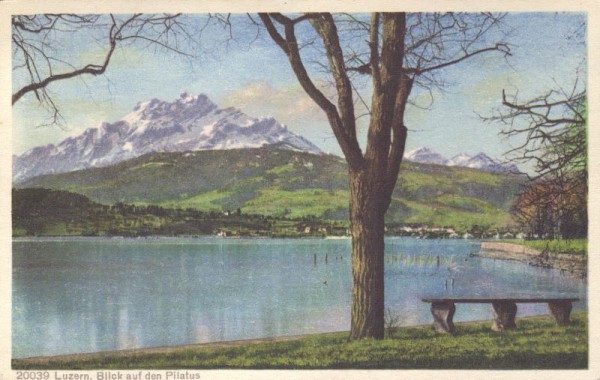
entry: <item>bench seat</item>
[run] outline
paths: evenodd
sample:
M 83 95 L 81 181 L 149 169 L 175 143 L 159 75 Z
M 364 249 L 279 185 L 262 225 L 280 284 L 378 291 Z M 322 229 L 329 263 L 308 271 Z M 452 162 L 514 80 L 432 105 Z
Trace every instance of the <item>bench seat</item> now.
M 547 303 L 550 311 L 558 325 L 565 326 L 570 323 L 570 315 L 572 308 L 572 303 L 580 300 L 577 298 L 558 298 L 554 297 L 520 298 L 475 297 L 471 298 L 464 297 L 458 298 L 430 298 L 422 298 L 423 302 L 431 303 L 431 310 L 434 320 L 433 326 L 435 330 L 441 333 L 454 333 L 455 329 L 453 322 L 453 318 L 456 308 L 455 303 L 491 303 L 494 311 L 495 318 L 492 327 L 493 331 L 500 331 L 516 328 L 515 319 L 517 311 L 517 303 Z

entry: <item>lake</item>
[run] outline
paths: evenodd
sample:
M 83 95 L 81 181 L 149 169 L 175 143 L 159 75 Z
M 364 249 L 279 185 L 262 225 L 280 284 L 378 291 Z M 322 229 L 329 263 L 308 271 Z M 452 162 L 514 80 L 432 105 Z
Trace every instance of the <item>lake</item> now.
M 13 243 L 13 285 L 12 334 L 14 358 L 235 340 L 349 330 L 352 280 L 349 239 L 228 239 L 205 237 L 201 238 L 151 238 L 145 239 L 79 238 L 15 239 Z M 480 243 L 467 240 L 421 240 L 409 238 L 386 238 L 385 305 L 404 325 L 431 324 L 430 305 L 420 301 L 421 296 L 576 296 L 583 300 L 574 304 L 574 310 L 587 309 L 586 284 L 558 271 L 532 267 L 518 262 L 469 257 L 470 253 L 478 251 Z M 492 319 L 491 305 L 461 305 L 457 307 L 455 321 Z M 519 304 L 517 316 L 547 314 L 547 306 L 543 304 Z

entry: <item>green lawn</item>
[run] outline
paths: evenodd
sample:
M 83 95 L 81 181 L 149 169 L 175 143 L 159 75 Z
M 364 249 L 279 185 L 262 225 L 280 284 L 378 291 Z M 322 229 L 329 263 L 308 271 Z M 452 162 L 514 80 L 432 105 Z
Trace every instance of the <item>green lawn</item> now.
M 581 255 L 587 255 L 587 239 L 574 239 L 572 240 L 519 240 L 509 241 L 512 243 L 519 244 L 528 247 L 541 250 L 548 248 L 550 252 L 563 253 Z
M 321 334 L 281 341 L 250 343 L 221 347 L 209 346 L 182 347 L 164 352 L 143 353 L 143 351 L 99 354 L 73 358 L 52 358 L 28 360 L 12 360 L 13 369 L 206 369 L 236 368 L 257 369 L 475 369 L 585 369 L 588 365 L 588 326 L 586 313 L 581 312 L 573 314 L 573 324 L 567 327 L 558 327 L 550 317 L 537 317 L 517 320 L 518 329 L 501 333 L 490 331 L 491 322 L 458 324 L 455 336 L 439 335 L 428 327 L 415 327 L 399 328 L 391 339 L 378 340 L 347 341 L 347 333 Z

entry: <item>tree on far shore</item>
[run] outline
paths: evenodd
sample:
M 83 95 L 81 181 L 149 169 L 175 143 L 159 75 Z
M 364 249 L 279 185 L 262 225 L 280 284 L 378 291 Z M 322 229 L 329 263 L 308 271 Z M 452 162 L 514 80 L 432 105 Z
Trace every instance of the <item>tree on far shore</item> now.
M 550 91 L 541 97 L 521 102 L 514 96 L 509 99 L 503 92 L 503 103 L 505 111 L 490 119 L 500 121 L 509 127 L 501 133 L 509 137 L 524 137 L 523 142 L 508 153 L 514 155 L 513 161 L 524 163 L 533 163 L 533 173 L 528 174 L 530 181 L 519 195 L 513 206 L 513 212 L 519 222 L 529 233 L 530 237 L 571 239 L 587 237 L 588 221 L 587 206 L 588 192 L 587 141 L 587 95 L 585 89 L 579 91 L 577 82 L 571 91 Z
M 524 188 L 513 205 L 513 213 L 532 238 L 586 238 L 588 231 L 588 215 L 587 211 L 588 191 L 587 84 L 584 73 L 587 67 L 587 57 L 584 56 L 578 66 L 571 86 L 567 88 L 558 86 L 538 96 L 525 100 L 519 99 L 518 92 L 510 95 L 502 92 L 502 108 L 486 120 L 503 123 L 506 127 L 500 134 L 520 143 L 506 153 L 512 162 L 531 165 L 533 171 L 526 173 L 530 181 Z M 587 20 L 574 25 L 564 37 L 571 44 L 585 48 L 587 41 Z

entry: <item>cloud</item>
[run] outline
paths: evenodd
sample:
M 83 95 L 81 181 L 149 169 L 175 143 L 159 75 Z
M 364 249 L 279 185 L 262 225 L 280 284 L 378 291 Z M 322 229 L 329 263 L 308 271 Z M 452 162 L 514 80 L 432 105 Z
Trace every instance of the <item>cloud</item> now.
M 299 84 L 292 84 L 285 87 L 277 88 L 265 81 L 254 81 L 217 99 L 220 107 L 235 107 L 252 117 L 270 116 L 287 126 L 292 131 L 308 139 L 326 152 L 341 154 L 338 144 L 329 125 L 325 114 L 304 91 Z M 318 81 L 319 88 L 335 103 L 335 99 L 332 95 L 335 91 Z
M 303 90 L 298 86 L 291 86 L 287 88 L 279 89 L 275 88 L 267 82 L 262 81 L 258 82 L 252 82 L 230 94 L 226 94 L 219 102 L 221 106 L 227 107 L 231 106 L 239 109 L 252 116 L 273 116 L 279 121 L 293 128 L 296 124 L 317 123 L 326 121 L 325 114 Z
M 13 153 L 19 154 L 37 145 L 55 144 L 71 136 L 78 135 L 88 128 L 97 127 L 102 121 L 113 121 L 129 112 L 121 103 L 117 106 L 112 100 L 97 100 L 84 96 L 76 101 L 61 98 L 57 96 L 53 98 L 61 114 L 64 118 L 60 124 L 41 126 L 52 121 L 51 114 L 46 108 L 41 106 L 33 96 L 26 96 L 13 107 Z

